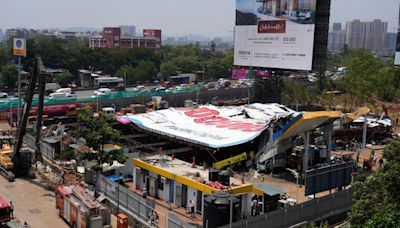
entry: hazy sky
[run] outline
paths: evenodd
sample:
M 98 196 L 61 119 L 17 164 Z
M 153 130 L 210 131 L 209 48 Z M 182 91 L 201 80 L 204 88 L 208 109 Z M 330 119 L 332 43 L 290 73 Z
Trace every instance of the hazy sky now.
M 235 17 L 235 0 L 0 0 L 0 28 L 22 27 L 35 28 L 49 28 L 88 27 L 101 28 L 105 26 L 117 26 L 123 24 L 136 25 L 139 31 L 144 28 L 162 28 L 164 35 L 178 35 L 195 34 L 213 37 L 218 36 L 228 36 L 232 33 Z M 400 0 L 332 0 L 331 22 L 345 22 L 352 19 L 371 20 L 377 18 L 389 22 L 389 30 L 393 31 L 397 26 L 399 6 Z

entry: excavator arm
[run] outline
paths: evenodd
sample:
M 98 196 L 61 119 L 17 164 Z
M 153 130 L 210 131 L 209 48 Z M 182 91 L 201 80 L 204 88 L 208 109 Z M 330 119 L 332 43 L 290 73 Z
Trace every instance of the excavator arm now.
M 43 111 L 44 89 L 44 81 L 43 77 L 46 71 L 44 67 L 40 56 L 35 56 L 32 77 L 29 86 L 25 105 L 23 109 L 23 116 L 19 124 L 18 129 L 16 140 L 16 144 L 12 156 L 12 161 L 14 165 L 14 174 L 17 176 L 26 176 L 29 172 L 31 166 L 32 160 L 32 153 L 30 152 L 22 153 L 21 150 L 24 136 L 26 132 L 26 128 L 28 120 L 30 110 L 32 106 L 32 102 L 37 81 L 39 78 L 39 89 L 38 116 L 37 120 L 38 124 L 37 128 L 40 130 L 35 133 L 38 135 L 36 144 L 40 138 L 41 132 L 41 127 Z M 37 148 L 36 154 L 40 154 L 40 149 Z

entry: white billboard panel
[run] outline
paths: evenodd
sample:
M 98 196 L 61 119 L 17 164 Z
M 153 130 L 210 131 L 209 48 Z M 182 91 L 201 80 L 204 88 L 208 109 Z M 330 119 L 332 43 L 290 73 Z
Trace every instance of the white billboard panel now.
M 303 70 L 312 70 L 315 26 L 316 6 L 316 0 L 236 0 L 235 50 L 234 55 L 234 64 L 241 66 L 265 67 L 272 68 Z
M 271 121 L 281 118 L 298 115 L 296 112 L 278 104 L 253 104 L 249 106 L 231 107 L 218 107 L 210 105 L 200 107 L 195 109 L 185 108 L 172 108 L 143 114 L 126 116 L 116 118 L 119 122 L 127 124 L 132 122 L 141 128 L 171 137 L 213 148 L 220 148 L 234 146 L 248 142 L 260 135 Z

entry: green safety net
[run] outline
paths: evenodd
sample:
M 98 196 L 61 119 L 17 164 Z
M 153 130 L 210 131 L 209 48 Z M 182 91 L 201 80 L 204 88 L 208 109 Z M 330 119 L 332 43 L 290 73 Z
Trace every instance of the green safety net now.
M 173 91 L 147 92 L 120 91 L 113 93 L 109 95 L 105 95 L 97 97 L 77 98 L 53 99 L 44 99 L 44 105 L 55 105 L 67 103 L 80 103 L 97 102 L 98 100 L 119 99 L 130 98 L 134 97 L 147 96 L 161 96 L 171 94 L 178 94 L 182 93 L 195 92 L 200 90 L 200 86 L 193 86 L 195 87 L 183 88 L 180 90 Z M 18 99 L 11 99 L 0 101 L 0 109 L 7 109 L 14 108 L 18 106 Z M 38 102 L 38 98 L 34 98 L 32 102 L 32 106 L 37 106 Z M 22 101 L 23 105 L 25 103 Z

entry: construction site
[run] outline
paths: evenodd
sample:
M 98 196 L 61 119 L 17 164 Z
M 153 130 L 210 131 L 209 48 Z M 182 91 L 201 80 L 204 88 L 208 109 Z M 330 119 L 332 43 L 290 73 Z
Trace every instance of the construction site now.
M 312 89 L 330 95 L 337 100 L 341 91 L 325 91 L 322 85 L 326 68 L 330 10 L 330 1 L 259 1 L 238 1 L 232 58 L 233 63 L 229 70 L 233 79 L 222 78 L 208 83 L 218 88 L 205 87 L 205 64 L 202 71 L 203 81 L 194 80 L 195 74 L 188 75 L 190 83 L 167 88 L 171 83 L 160 78 L 157 82 L 138 85 L 131 92 L 121 85 L 112 93 L 110 88 L 100 88 L 90 97 L 77 98 L 77 94 L 67 93 L 75 99 L 45 99 L 46 78 L 52 77 L 45 68 L 40 56 L 36 55 L 31 62 L 28 85 L 22 96 L 19 82 L 18 98 L 0 102 L 0 227 L 18 228 L 35 227 L 123 228 L 134 227 L 207 228 L 226 227 L 301 227 L 312 224 L 334 227 L 350 227 L 347 218 L 355 199 L 353 194 L 355 181 L 358 177 L 370 175 L 387 163 L 382 153 L 390 142 L 400 137 L 398 122 L 400 106 L 396 104 L 384 104 L 372 110 L 361 102 L 350 110 L 340 105 L 322 105 L 303 101 L 294 96 L 298 84 L 305 85 L 305 95 Z M 125 66 L 118 71 L 127 79 Z M 109 42 L 119 42 L 118 36 Z M 91 79 L 92 75 L 89 70 L 86 76 Z M 110 96 L 99 96 L 102 91 Z M 60 88 L 70 92 L 73 88 Z M 171 76 L 177 80 L 183 76 Z M 216 56 L 213 50 L 210 59 Z
M 117 227 L 117 222 L 132 226 L 185 227 L 217 227 L 290 208 L 326 200 L 332 200 L 336 197 L 346 197 L 341 201 L 337 201 L 326 211 L 303 211 L 322 217 L 342 217 L 351 204 L 351 184 L 355 175 L 362 170 L 371 171 L 381 166 L 382 151 L 389 139 L 397 138 L 394 121 L 386 118 L 395 107 L 384 107 L 383 116 L 372 115 L 369 108 L 362 108 L 353 113 L 343 113 L 336 111 L 295 111 L 286 106 L 275 103 L 264 104 L 258 103 L 243 104 L 239 101 L 228 106 L 200 105 L 192 100 L 185 100 L 185 107 L 168 107 L 161 97 L 154 97 L 147 105 L 137 104 L 118 110 L 104 106 L 97 113 L 95 104 L 82 106 L 71 104 L 68 113 L 60 113 L 57 123 L 43 121 L 44 110 L 48 110 L 40 98 L 40 87 L 38 106 L 32 109 L 31 104 L 35 82 L 34 80 L 27 97 L 27 105 L 17 129 L 6 123 L 2 122 L 0 165 L 1 174 L 11 183 L 17 178 L 37 179 L 44 189 L 54 193 L 56 213 L 69 225 L 74 227 Z M 119 137 L 96 148 L 88 146 L 86 138 L 76 138 L 74 132 L 86 127 L 78 120 L 81 112 L 89 113 L 93 121 L 106 115 L 111 128 L 119 132 Z M 19 227 L 16 218 L 10 215 L 10 205 L 5 201 L 2 211 L 2 224 L 11 227 Z M 35 63 L 33 80 L 40 79 L 43 75 L 40 56 Z M 112 159 L 99 164 L 100 156 L 121 155 L 125 159 Z M 289 224 L 295 225 L 309 219 L 301 217 Z M 321 180 L 325 178 L 332 180 L 327 183 Z

